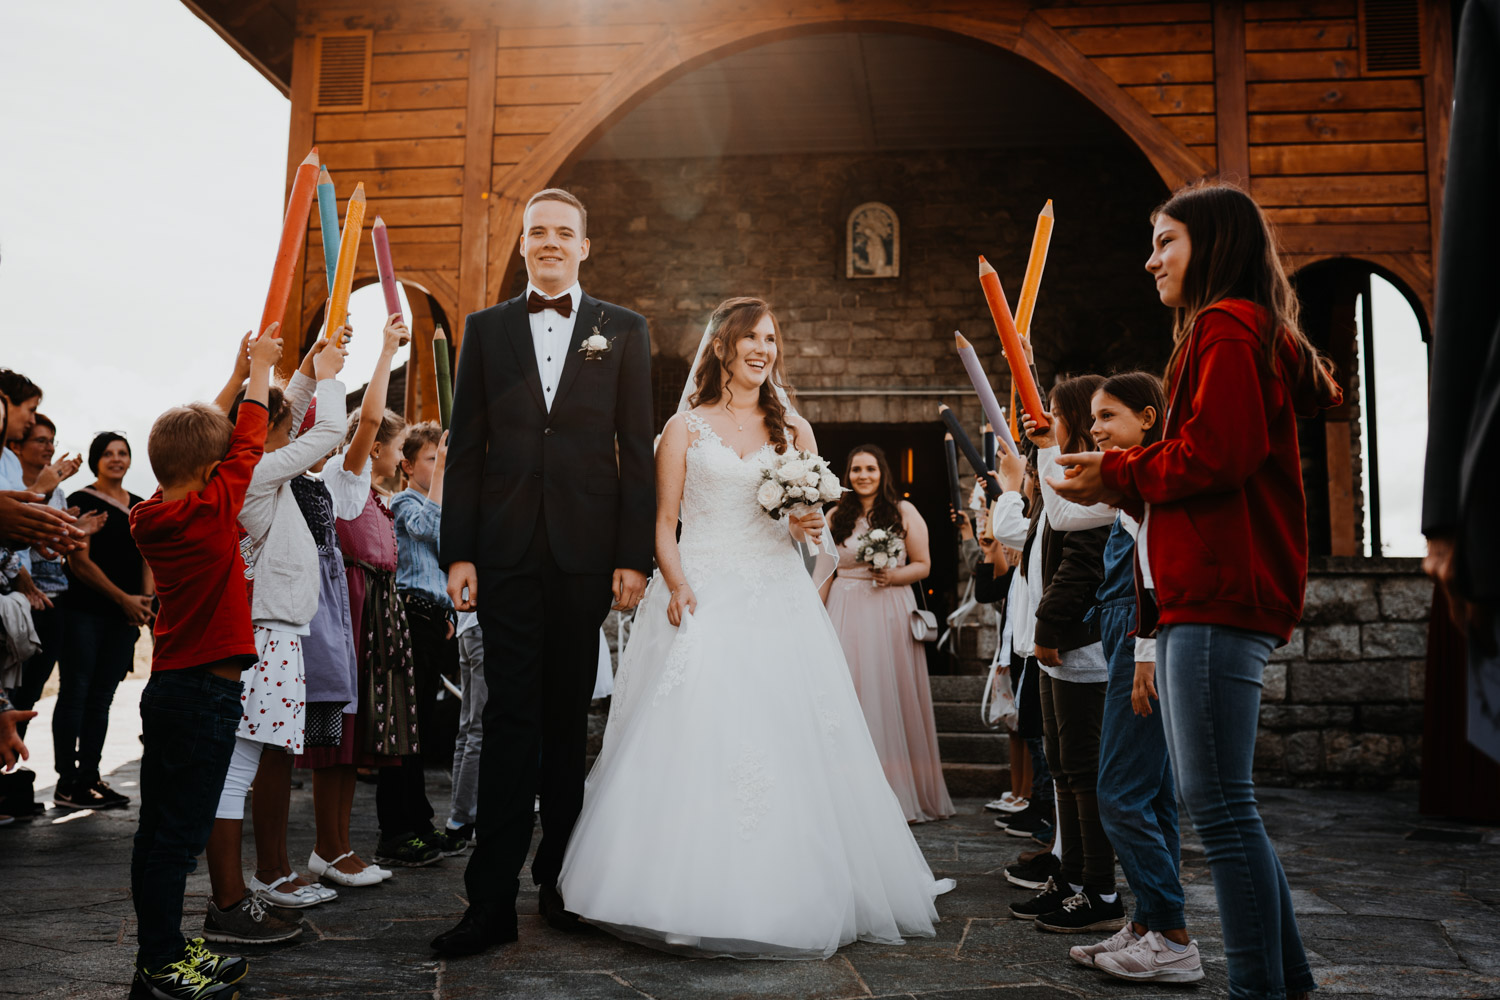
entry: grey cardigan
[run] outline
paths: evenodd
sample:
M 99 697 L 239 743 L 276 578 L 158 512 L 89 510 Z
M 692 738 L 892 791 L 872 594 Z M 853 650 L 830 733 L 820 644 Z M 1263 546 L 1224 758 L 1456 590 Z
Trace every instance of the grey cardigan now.
M 298 370 L 284 390 L 294 428 L 300 426 L 316 388 L 317 416 L 313 427 L 281 448 L 264 454 L 254 471 L 238 521 L 248 535 L 245 562 L 254 580 L 250 612 L 255 623 L 303 634 L 317 611 L 320 580 L 316 545 L 289 484 L 338 446 L 343 437 L 345 388 L 341 382 L 332 379 L 316 382 Z

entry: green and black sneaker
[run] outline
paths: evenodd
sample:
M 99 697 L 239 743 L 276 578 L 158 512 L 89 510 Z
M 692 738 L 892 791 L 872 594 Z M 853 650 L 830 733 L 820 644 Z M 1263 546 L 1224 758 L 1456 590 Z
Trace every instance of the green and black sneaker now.
M 190 957 L 186 956 L 176 962 L 155 970 L 137 968 L 136 981 L 153 997 L 163 1000 L 239 1000 L 241 993 L 236 985 L 217 981 L 204 974 Z
M 433 864 L 441 860 L 443 856 L 439 847 L 426 841 L 421 835 L 412 833 L 396 836 L 379 838 L 374 858 L 377 863 L 398 865 L 408 867 L 420 867 Z
M 212 979 L 225 984 L 235 984 L 244 979 L 248 972 L 248 962 L 244 957 L 223 956 L 215 954 L 207 949 L 203 938 L 193 938 L 186 942 L 186 958 L 195 963 L 200 972 Z

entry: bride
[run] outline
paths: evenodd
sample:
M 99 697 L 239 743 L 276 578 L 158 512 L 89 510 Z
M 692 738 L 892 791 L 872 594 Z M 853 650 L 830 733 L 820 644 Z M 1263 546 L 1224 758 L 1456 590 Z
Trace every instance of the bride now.
M 583 809 L 568 847 L 558 887 L 570 910 L 620 937 L 669 951 L 748 958 L 821 958 L 856 940 L 895 944 L 905 935 L 934 936 L 935 896 L 954 884 L 933 878 L 884 775 L 861 711 L 840 644 L 793 540 L 818 544 L 825 527 L 820 511 L 786 522 L 770 518 L 754 499 L 764 469 L 787 448 L 817 451 L 812 429 L 785 401 L 777 324 L 765 301 L 736 297 L 721 304 L 712 316 L 680 411 L 666 424 L 658 449 L 657 563 L 621 662 L 601 753 L 588 779 Z

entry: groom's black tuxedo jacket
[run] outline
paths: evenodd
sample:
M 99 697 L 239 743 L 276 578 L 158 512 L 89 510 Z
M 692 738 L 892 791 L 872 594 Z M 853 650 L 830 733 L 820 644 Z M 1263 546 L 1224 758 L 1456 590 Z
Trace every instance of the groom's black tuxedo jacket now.
M 552 559 L 566 573 L 608 573 L 623 566 L 649 574 L 652 563 L 655 511 L 649 329 L 643 315 L 582 295 L 571 342 L 550 412 L 546 409 L 524 295 L 469 315 L 460 349 L 444 484 L 440 556 L 443 566 L 459 560 L 501 570 L 515 566 L 525 554 L 543 511 Z M 613 344 L 604 355 L 588 361 L 579 348 L 595 330 Z

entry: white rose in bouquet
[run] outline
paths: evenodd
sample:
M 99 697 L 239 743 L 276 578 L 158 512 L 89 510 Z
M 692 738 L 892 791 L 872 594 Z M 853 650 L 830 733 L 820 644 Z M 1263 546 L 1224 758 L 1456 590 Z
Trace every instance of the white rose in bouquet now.
M 870 542 L 883 542 L 887 537 L 887 532 L 883 529 L 872 529 L 868 534 Z
M 757 501 L 765 509 L 769 511 L 774 510 L 779 507 L 784 498 L 783 488 L 773 479 L 768 478 L 763 481 L 757 493 Z
M 873 556 L 872 561 L 873 566 L 877 569 L 881 569 L 885 567 L 890 560 L 886 553 L 876 551 Z
M 830 472 L 824 472 L 821 476 L 819 482 L 819 490 L 821 497 L 825 500 L 832 500 L 837 498 L 842 491 L 837 477 Z
M 783 483 L 800 483 L 806 476 L 808 469 L 808 463 L 797 460 L 790 460 L 777 469 L 777 476 Z
M 808 487 L 817 488 L 821 481 L 821 476 L 817 471 L 810 469 L 802 479 L 803 484 Z

